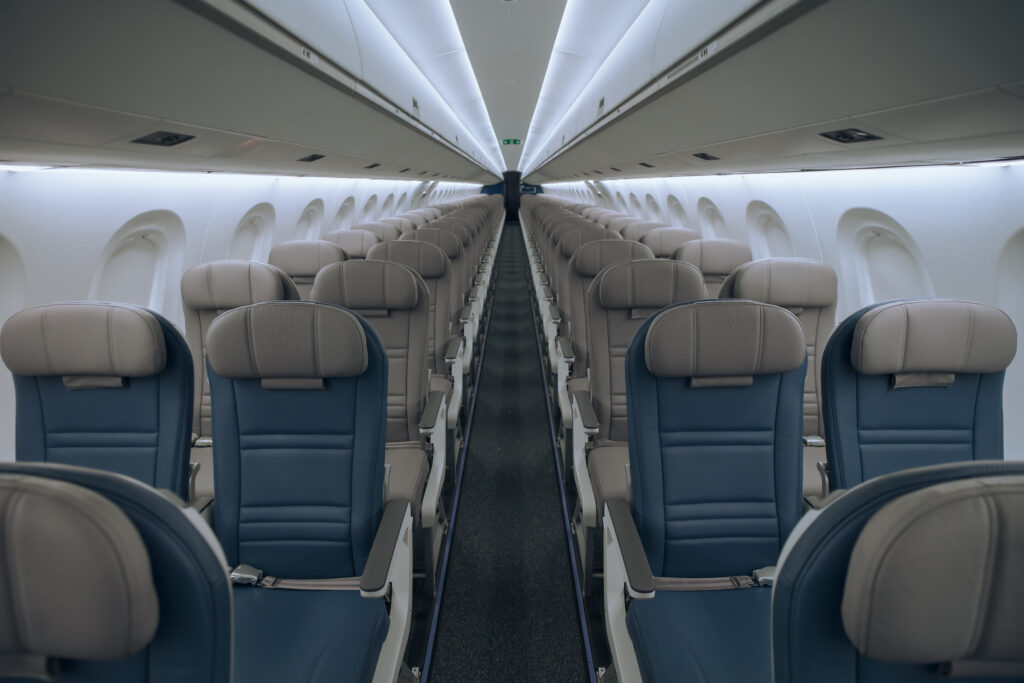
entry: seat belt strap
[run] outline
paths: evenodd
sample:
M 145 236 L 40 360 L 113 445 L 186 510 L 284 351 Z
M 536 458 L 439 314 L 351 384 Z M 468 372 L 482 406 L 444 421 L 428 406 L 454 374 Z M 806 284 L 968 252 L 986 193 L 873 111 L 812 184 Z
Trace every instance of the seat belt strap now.
M 249 585 L 264 588 L 278 589 L 331 591 L 344 590 L 359 590 L 361 577 L 346 577 L 315 579 L 288 579 L 264 575 L 263 571 L 249 565 L 243 564 L 234 568 L 230 574 L 231 583 L 238 585 Z
M 775 577 L 775 567 L 771 566 L 756 570 L 750 575 L 718 577 L 655 577 L 655 590 L 676 591 L 706 591 L 729 590 L 756 587 L 769 587 L 773 585 Z

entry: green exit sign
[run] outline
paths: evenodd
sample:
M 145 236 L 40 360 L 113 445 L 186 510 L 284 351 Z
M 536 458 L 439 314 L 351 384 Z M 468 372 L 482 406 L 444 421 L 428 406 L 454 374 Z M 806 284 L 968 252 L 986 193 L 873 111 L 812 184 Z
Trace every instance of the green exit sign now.
M 519 145 L 521 141 L 520 142 L 520 139 L 509 138 L 505 138 L 507 139 L 503 139 L 503 145 Z

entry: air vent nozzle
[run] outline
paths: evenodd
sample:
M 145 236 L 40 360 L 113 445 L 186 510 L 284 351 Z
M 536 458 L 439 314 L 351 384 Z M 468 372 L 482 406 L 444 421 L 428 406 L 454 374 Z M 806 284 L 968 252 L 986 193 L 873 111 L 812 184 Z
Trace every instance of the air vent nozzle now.
M 610 167 L 609 166 L 610 170 L 617 172 L 621 172 L 621 169 L 614 167 Z
M 307 163 L 311 163 L 319 160 L 325 158 L 325 155 L 319 154 L 310 154 L 299 159 L 296 161 Z
M 644 162 L 638 162 L 639 165 L 648 168 L 654 168 L 654 165 Z
M 707 161 L 713 161 L 721 159 L 715 156 L 708 153 L 700 152 L 702 153 L 697 153 L 693 154 L 693 156 L 702 160 Z
M 381 164 L 377 162 L 375 162 L 363 167 L 365 168 L 363 169 L 372 169 L 380 166 Z
M 877 140 L 883 139 L 882 137 L 854 128 L 848 128 L 820 133 L 821 136 L 834 141 L 845 144 Z
M 145 136 L 132 140 L 131 143 L 168 147 L 174 146 L 188 141 L 194 139 L 195 136 L 182 133 L 178 133 L 167 131 L 157 131 Z

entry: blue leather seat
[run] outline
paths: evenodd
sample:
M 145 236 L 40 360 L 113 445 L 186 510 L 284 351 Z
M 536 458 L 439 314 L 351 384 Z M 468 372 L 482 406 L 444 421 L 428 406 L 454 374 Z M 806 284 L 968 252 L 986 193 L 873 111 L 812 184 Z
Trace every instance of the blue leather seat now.
M 391 638 L 399 667 L 408 631 L 408 615 L 395 613 L 409 608 L 406 590 L 411 591 L 411 554 L 407 556 L 409 586 L 392 590 L 391 611 L 383 599 L 368 599 L 360 579 L 370 562 L 378 530 L 386 526 L 391 505 L 382 517 L 385 459 L 385 431 L 388 364 L 383 345 L 367 322 L 342 307 L 310 302 L 270 302 L 234 309 L 218 317 L 210 327 L 207 359 L 211 387 L 216 476 L 215 526 L 230 565 L 243 575 L 252 570 L 252 584 L 235 586 L 235 676 L 244 681 L 362 681 L 373 677 L 386 639 Z M 401 502 L 405 531 L 411 540 L 411 521 L 406 500 Z M 355 581 L 339 590 L 330 584 L 353 576 Z M 276 579 L 298 581 L 287 588 Z M 276 577 L 261 581 L 259 572 Z M 400 632 L 390 635 L 393 624 Z
M 17 409 L 16 460 L 59 463 L 102 469 L 131 476 L 151 486 L 170 490 L 187 499 L 193 392 L 192 360 L 186 341 L 170 322 L 152 311 L 127 304 L 113 303 L 71 302 L 29 308 L 10 317 L 0 334 L 0 353 L 14 376 Z
M 626 354 L 629 455 L 633 502 L 605 501 L 605 618 L 618 619 L 619 606 L 629 601 L 623 625 L 608 623 L 619 680 L 671 681 L 682 680 L 737 681 L 769 681 L 768 611 L 771 591 L 755 572 L 775 564 L 780 548 L 801 514 L 802 405 L 806 354 L 801 326 L 793 314 L 779 307 L 742 300 L 718 300 L 679 304 L 663 309 L 639 328 Z M 621 636 L 627 629 L 637 658 L 633 662 Z M 637 566 L 644 565 L 646 580 L 638 581 Z M 617 580 L 624 564 L 626 581 Z
M 872 305 L 851 315 L 839 325 L 826 346 L 822 364 L 823 408 L 830 488 L 849 488 L 869 479 L 898 470 L 948 462 L 1003 458 L 1002 391 L 1004 372 L 1016 352 L 1016 331 L 1008 316 L 997 308 L 960 300 L 899 300 Z
M 11 666 L 18 663 L 57 666 L 57 683 L 229 683 L 231 679 L 232 616 L 230 587 L 222 551 L 208 526 L 194 510 L 130 478 L 94 469 L 39 463 L 0 463 L 0 487 L 18 495 L 17 505 L 6 506 L 5 545 L 17 558 L 17 572 L 8 573 L 0 612 L 11 604 L 6 591 L 16 591 L 20 598 L 22 628 L 29 628 L 31 653 L 0 647 L 0 681 L 39 681 L 23 668 L 20 673 Z M 33 539 L 28 545 L 17 542 L 20 535 Z M 155 593 L 156 609 L 150 603 Z
M 910 469 L 874 478 L 847 491 L 821 510 L 809 513 L 792 535 L 780 559 L 773 596 L 771 627 L 775 683 L 926 683 L 947 680 L 946 667 L 985 664 L 985 656 L 1000 658 L 1004 666 L 1016 668 L 999 676 L 963 671 L 952 679 L 972 683 L 1024 680 L 1024 650 L 1020 646 L 1020 634 L 1024 628 L 1024 594 L 1019 590 L 1021 518 L 997 499 L 1008 485 L 1017 488 L 1015 510 L 1019 510 L 1024 499 L 1024 462 L 976 461 Z M 902 519 L 901 533 L 879 523 Z M 991 553 L 977 547 L 991 542 L 997 548 Z M 964 647 L 950 647 L 951 640 L 959 644 L 971 641 Z M 879 552 L 886 553 L 886 562 L 878 561 Z M 978 597 L 983 589 L 990 595 Z

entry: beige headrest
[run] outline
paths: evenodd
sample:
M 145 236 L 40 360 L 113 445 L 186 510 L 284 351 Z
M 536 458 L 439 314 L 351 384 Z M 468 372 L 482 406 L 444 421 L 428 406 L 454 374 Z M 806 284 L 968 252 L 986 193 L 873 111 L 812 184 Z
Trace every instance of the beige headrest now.
M 364 230 L 338 230 L 325 235 L 324 240 L 332 242 L 344 251 L 349 258 L 365 258 L 366 253 L 370 248 L 381 240 L 374 234 Z
M 573 254 L 571 261 L 571 266 L 578 275 L 585 277 L 594 277 L 602 270 L 609 265 L 623 261 L 641 259 L 654 259 L 654 255 L 648 247 L 637 242 L 622 240 L 607 239 L 589 242 L 580 246 Z
M 572 229 L 567 232 L 560 238 L 559 245 L 560 250 L 563 256 L 567 258 L 571 257 L 578 248 L 586 243 L 599 240 L 621 240 L 621 236 L 617 233 L 603 228 L 591 227 Z
M 13 374 L 27 376 L 114 377 L 142 377 L 160 374 L 166 365 L 166 351 L 164 335 L 159 322 L 149 310 L 127 304 L 109 303 L 71 302 L 39 306 L 20 311 L 7 320 L 0 332 L 0 356 Z
M 805 307 L 824 307 L 834 305 L 837 298 L 837 275 L 831 266 L 814 260 L 795 258 L 771 258 L 746 263 L 736 268 L 726 280 L 719 295 L 720 298 L 737 298 L 754 300 L 790 308 Z
M 284 242 L 276 245 L 271 249 L 268 261 L 272 265 L 279 268 L 292 277 L 313 277 L 323 267 L 330 263 L 346 260 L 346 256 L 342 249 L 332 242 L 317 240 L 298 240 Z
M 1004 371 L 1016 355 L 1016 329 L 1007 314 L 994 307 L 963 300 L 940 299 L 894 302 L 871 309 L 861 317 L 856 326 L 851 349 L 851 363 L 858 372 L 868 375 L 922 373 L 990 373 Z
M 159 623 L 159 605 L 147 549 L 137 529 L 117 505 L 91 490 L 66 482 L 24 475 L 0 474 L 0 526 L 3 530 L 0 549 L 0 639 L 0 679 L 15 672 L 6 669 L 5 655 L 19 658 L 23 666 L 45 673 L 47 657 L 86 660 L 116 660 L 133 656 L 151 641 Z
M 673 308 L 658 314 L 649 327 L 645 341 L 646 363 L 648 370 L 655 376 L 705 378 L 748 377 L 792 371 L 800 367 L 805 360 L 805 340 L 799 321 L 790 311 L 773 305 L 741 300 L 710 300 Z
M 218 376 L 234 379 L 316 379 L 359 376 L 365 371 L 368 363 L 365 335 L 362 326 L 354 314 L 334 306 L 311 302 L 269 302 L 233 309 L 217 317 L 210 326 L 207 354 L 211 368 Z
M 621 232 L 623 239 L 640 241 L 642 236 L 655 229 L 662 229 L 668 227 L 664 223 L 652 221 L 637 221 L 626 226 Z
M 1002 476 L 958 480 L 920 489 L 889 502 L 874 514 L 861 531 L 850 558 L 841 610 L 845 631 L 856 648 L 869 657 L 886 661 L 923 664 L 934 663 L 988 662 L 1016 663 L 1019 676 L 1024 658 L 1024 583 L 1020 579 L 1024 558 L 1024 476 Z
M 591 220 L 603 227 L 608 227 L 612 221 L 622 218 L 632 220 L 636 220 L 633 216 L 619 212 L 610 210 L 607 210 L 596 214 L 591 217 Z
M 639 241 L 649 247 L 657 258 L 671 258 L 684 242 L 700 239 L 700 233 L 689 229 L 665 227 L 663 228 L 656 228 L 642 235 Z
M 400 216 L 391 217 L 382 219 L 379 222 L 396 227 L 402 234 L 414 230 L 417 226 L 408 218 Z
M 462 243 L 455 233 L 448 230 L 441 230 L 429 228 L 421 228 L 401 236 L 400 241 L 409 241 L 413 240 L 430 243 L 442 249 L 449 259 L 457 258 L 462 250 Z
M 367 255 L 367 260 L 383 260 L 400 263 L 410 268 L 424 278 L 429 279 L 442 277 L 450 267 L 448 258 L 440 247 L 425 241 L 405 240 L 396 241 L 378 244 L 371 248 Z
M 463 225 L 459 223 L 451 221 L 442 220 L 433 222 L 425 227 L 428 229 L 435 229 L 451 233 L 458 239 L 464 247 L 470 244 L 472 237 L 471 232 Z
M 629 216 L 615 216 L 605 224 L 606 228 L 621 233 L 629 226 L 639 222 L 639 219 Z
M 364 230 L 370 232 L 378 237 L 382 241 L 388 241 L 397 239 L 400 235 L 400 231 L 396 226 L 378 222 L 369 222 L 356 225 L 351 228 L 354 230 Z
M 265 301 L 298 300 L 300 296 L 289 276 L 277 267 L 264 263 L 245 261 L 215 261 L 198 265 L 186 271 L 181 280 L 181 289 L 183 304 L 196 310 L 227 309 Z
M 724 276 L 740 265 L 752 260 L 752 253 L 749 246 L 736 240 L 720 239 L 701 239 L 684 243 L 674 255 L 674 259 L 692 263 L 697 266 L 705 276 Z
M 328 265 L 316 276 L 310 296 L 313 301 L 344 306 L 353 309 L 390 310 L 407 310 L 417 307 L 422 280 L 414 271 L 397 262 L 373 260 L 353 260 Z
M 598 288 L 597 293 L 601 306 L 606 309 L 659 309 L 671 304 L 706 298 L 706 289 L 701 272 L 692 264 L 676 261 L 645 259 L 618 263 L 610 266 L 599 273 L 592 286 Z

